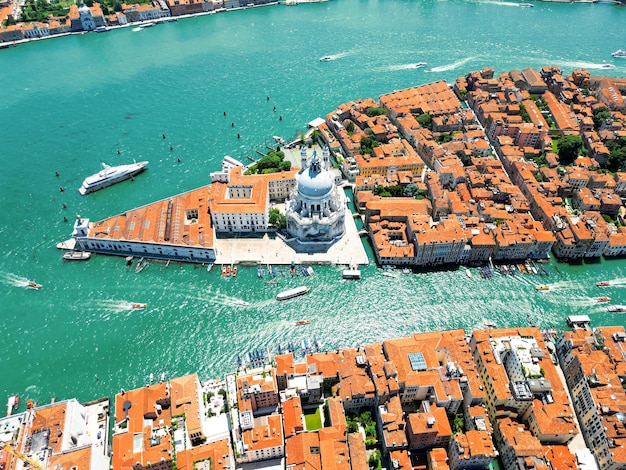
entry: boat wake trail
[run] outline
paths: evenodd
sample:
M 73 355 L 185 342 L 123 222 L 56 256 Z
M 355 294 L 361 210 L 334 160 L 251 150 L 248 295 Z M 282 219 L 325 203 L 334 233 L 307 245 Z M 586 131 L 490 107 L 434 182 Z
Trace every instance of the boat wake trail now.
M 480 1 L 475 3 L 487 4 L 504 6 L 508 6 L 519 7 L 520 5 L 519 3 L 511 2 L 488 1 L 487 1 Z
M 395 71 L 413 69 L 420 68 L 424 67 L 424 66 L 417 63 L 409 63 L 407 64 L 393 65 L 385 68 L 385 70 L 390 71 Z
M 0 276 L 0 282 L 1 282 L 7 285 L 18 287 L 23 287 L 25 288 L 29 286 L 30 281 L 26 278 L 10 273 L 2 273 Z
M 626 278 L 618 278 L 614 280 L 611 280 L 610 282 L 610 286 L 619 287 L 626 287 Z
M 213 293 L 209 291 L 206 293 L 202 293 L 196 296 L 196 299 L 201 302 L 217 305 L 229 306 L 246 307 L 250 306 L 250 304 L 239 298 L 223 294 L 218 291 Z
M 552 60 L 552 63 L 563 67 L 574 68 L 596 69 L 600 69 L 615 68 L 611 64 L 601 63 L 597 63 L 581 61 L 566 61 Z
M 114 313 L 118 313 L 135 310 L 133 303 L 123 300 L 99 300 L 94 303 L 95 307 L 101 309 Z
M 450 71 L 458 68 L 475 59 L 473 58 L 475 57 L 468 57 L 466 58 L 461 60 L 453 63 L 451 64 L 430 68 L 432 69 L 425 70 L 425 72 L 441 72 Z

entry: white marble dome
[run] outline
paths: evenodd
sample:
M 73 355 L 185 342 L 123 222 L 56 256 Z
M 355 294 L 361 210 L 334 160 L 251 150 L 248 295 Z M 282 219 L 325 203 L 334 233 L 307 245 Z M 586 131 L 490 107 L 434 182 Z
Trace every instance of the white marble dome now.
M 316 198 L 328 195 L 335 188 L 334 177 L 330 171 L 321 171 L 316 166 L 320 162 L 312 162 L 310 166 L 302 171 L 298 176 L 298 182 L 297 189 L 300 194 L 307 197 Z

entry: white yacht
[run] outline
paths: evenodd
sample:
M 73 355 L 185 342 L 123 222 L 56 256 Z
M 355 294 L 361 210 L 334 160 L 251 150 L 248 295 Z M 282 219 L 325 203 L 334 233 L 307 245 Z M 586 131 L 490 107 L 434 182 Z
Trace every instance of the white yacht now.
M 143 171 L 148 162 L 146 161 L 137 163 L 129 164 L 112 167 L 103 163 L 104 169 L 97 173 L 86 178 L 79 189 L 79 192 L 83 195 L 87 194 L 112 185 L 130 178 Z
M 301 286 L 296 288 L 295 288 L 282 292 L 277 295 L 276 300 L 280 301 L 289 299 L 303 295 L 309 292 L 309 288 L 305 286 Z
M 620 49 L 616 51 L 611 54 L 613 57 L 622 58 L 626 58 L 626 51 Z

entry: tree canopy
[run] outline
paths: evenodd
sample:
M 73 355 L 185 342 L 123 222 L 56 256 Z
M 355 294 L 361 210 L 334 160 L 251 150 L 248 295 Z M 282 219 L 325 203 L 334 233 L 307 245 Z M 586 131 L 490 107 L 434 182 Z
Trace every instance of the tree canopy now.
M 578 135 L 567 135 L 560 138 L 557 143 L 557 152 L 559 156 L 560 163 L 564 165 L 571 164 L 578 156 L 582 148 L 583 143 L 581 137 Z
M 284 152 L 271 150 L 264 156 L 260 159 L 246 171 L 246 174 L 264 174 L 275 173 L 285 171 L 289 171 L 291 168 L 291 161 L 284 161 Z

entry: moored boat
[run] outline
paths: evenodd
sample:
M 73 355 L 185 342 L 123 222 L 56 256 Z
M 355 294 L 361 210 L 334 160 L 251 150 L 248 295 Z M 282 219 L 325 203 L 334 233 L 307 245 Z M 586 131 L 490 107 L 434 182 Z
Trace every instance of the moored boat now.
M 295 288 L 284 291 L 280 293 L 276 296 L 276 300 L 280 301 L 289 299 L 303 295 L 309 292 L 310 289 L 306 286 L 300 286 Z
M 596 282 L 596 287 L 608 287 L 610 285 L 609 282 L 610 281 L 599 281 L 601 282 Z
M 466 269 L 465 273 L 468 278 L 472 278 L 472 274 L 470 270 L 468 269 Z
M 342 278 L 345 279 L 361 279 L 361 271 L 358 269 L 353 267 L 353 268 L 348 269 L 344 269 L 342 272 Z
M 91 256 L 91 252 L 83 251 L 70 251 L 65 253 L 64 252 L 63 259 L 66 260 L 86 260 L 90 258 Z
M 144 161 L 142 162 L 129 164 L 112 167 L 103 163 L 103 170 L 86 178 L 79 189 L 80 194 L 84 195 L 107 187 L 131 178 L 144 170 L 149 161 Z
M 536 285 L 536 290 L 539 291 L 546 291 L 550 289 L 549 285 L 538 285 L 537 287 Z
M 610 297 L 602 296 L 603 297 L 599 297 L 595 300 L 599 303 L 603 303 L 608 302 L 612 299 Z
M 300 326 L 310 324 L 310 320 L 308 319 L 304 319 L 306 320 L 299 320 L 295 322 L 295 325 Z

